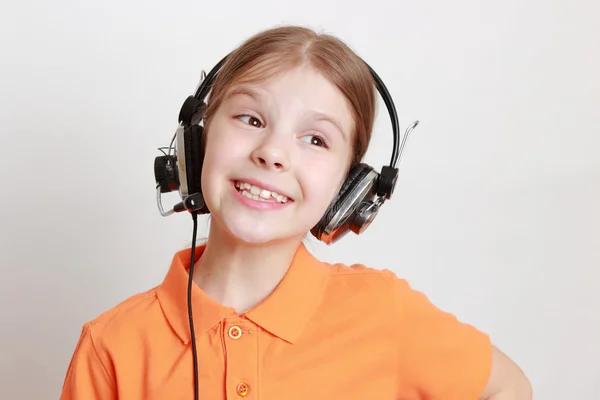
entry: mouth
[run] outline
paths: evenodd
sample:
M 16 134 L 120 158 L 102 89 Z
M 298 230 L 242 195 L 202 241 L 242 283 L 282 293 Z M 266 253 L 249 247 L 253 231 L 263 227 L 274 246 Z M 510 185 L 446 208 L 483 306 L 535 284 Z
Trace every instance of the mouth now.
M 282 204 L 293 201 L 293 200 L 286 196 L 277 192 L 270 190 L 264 188 L 255 184 L 243 181 L 234 181 L 234 185 L 237 191 L 247 198 L 257 201 L 282 203 Z

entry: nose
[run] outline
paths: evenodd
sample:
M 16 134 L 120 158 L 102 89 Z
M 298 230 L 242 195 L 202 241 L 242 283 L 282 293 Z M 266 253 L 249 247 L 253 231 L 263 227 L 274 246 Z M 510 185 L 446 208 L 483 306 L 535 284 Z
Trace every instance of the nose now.
M 269 134 L 265 138 L 253 152 L 251 156 L 254 163 L 258 166 L 276 171 L 285 171 L 289 169 L 290 165 L 290 156 L 288 146 L 285 139 L 274 134 Z

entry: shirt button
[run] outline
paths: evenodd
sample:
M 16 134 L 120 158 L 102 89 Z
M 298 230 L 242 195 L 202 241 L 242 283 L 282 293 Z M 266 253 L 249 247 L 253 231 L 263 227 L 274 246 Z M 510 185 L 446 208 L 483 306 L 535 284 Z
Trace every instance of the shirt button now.
M 246 397 L 249 391 L 249 385 L 243 382 L 242 382 L 237 385 L 237 394 L 241 397 Z
M 240 338 L 242 334 L 242 333 L 241 329 L 237 326 L 233 326 L 229 328 L 228 334 L 230 338 L 235 340 Z

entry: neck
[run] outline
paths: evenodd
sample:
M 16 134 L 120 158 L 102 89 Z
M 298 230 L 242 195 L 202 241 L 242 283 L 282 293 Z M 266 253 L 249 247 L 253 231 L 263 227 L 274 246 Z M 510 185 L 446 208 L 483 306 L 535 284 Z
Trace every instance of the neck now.
M 225 306 L 233 308 L 241 314 L 256 306 L 269 296 L 284 277 L 301 242 L 301 238 L 297 238 L 260 244 L 254 244 L 242 243 L 218 227 L 214 220 L 211 224 L 208 240 L 204 252 L 194 267 L 193 280 L 208 296 Z

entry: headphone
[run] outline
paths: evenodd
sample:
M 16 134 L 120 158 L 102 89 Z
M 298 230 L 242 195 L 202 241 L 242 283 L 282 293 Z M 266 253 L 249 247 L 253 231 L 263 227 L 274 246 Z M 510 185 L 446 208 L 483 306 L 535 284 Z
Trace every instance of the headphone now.
M 179 125 L 168 148 L 159 148 L 163 155 L 155 158 L 154 169 L 156 184 L 158 209 L 163 217 L 186 210 L 193 213 L 204 214 L 210 213 L 202 196 L 201 176 L 204 154 L 202 116 L 206 105 L 205 101 L 220 69 L 229 56 L 225 56 L 207 75 L 202 71 L 200 83 L 194 95 L 187 98 L 181 108 L 179 115 Z M 398 176 L 398 165 L 410 132 L 416 127 L 419 121 L 415 121 L 408 127 L 400 144 L 399 122 L 393 101 L 385 85 L 375 71 L 365 62 L 375 82 L 376 87 L 386 106 L 391 120 L 393 137 L 393 149 L 389 165 L 384 165 L 379 172 L 365 163 L 359 163 L 351 167 L 338 194 L 332 202 L 319 222 L 310 230 L 317 239 L 331 245 L 351 231 L 358 235 L 363 232 L 373 221 L 384 202 L 392 197 Z M 179 190 L 181 201 L 170 210 L 165 212 L 162 205 L 161 194 Z

